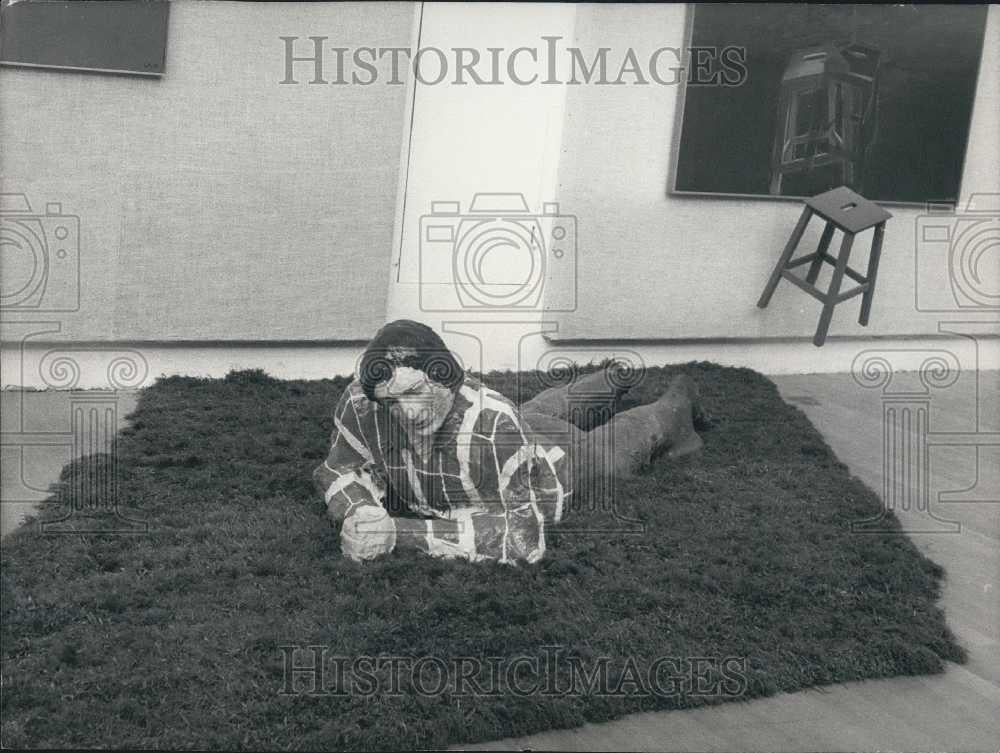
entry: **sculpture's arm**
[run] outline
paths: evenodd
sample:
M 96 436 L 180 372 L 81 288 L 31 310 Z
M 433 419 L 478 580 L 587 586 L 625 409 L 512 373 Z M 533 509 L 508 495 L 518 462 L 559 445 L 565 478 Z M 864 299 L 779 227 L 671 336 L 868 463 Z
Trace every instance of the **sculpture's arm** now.
M 498 504 L 495 509 L 475 510 L 458 508 L 452 511 L 452 518 L 394 518 L 395 528 L 395 548 L 417 550 L 436 557 L 465 559 L 473 561 L 495 560 L 504 563 L 511 564 L 521 561 L 534 562 L 544 554 L 544 521 L 530 505 L 520 505 L 514 509 L 502 510 Z
M 374 505 L 382 508 L 386 493 L 385 483 L 373 472 L 372 449 L 367 442 L 358 420 L 355 402 L 365 398 L 352 389 L 353 385 L 345 389 L 339 400 L 334 413 L 335 422 L 326 459 L 314 470 L 312 475 L 315 486 L 324 499 L 328 514 L 333 522 L 342 522 L 358 505 Z
M 564 500 L 568 495 L 556 470 L 557 465 L 563 462 L 564 452 L 558 448 L 546 448 L 526 438 L 516 427 L 501 437 L 499 432 L 494 435 L 489 461 L 499 470 L 496 489 L 477 489 L 482 499 L 479 505 L 452 508 L 447 518 L 412 519 L 396 518 L 395 546 L 420 550 L 434 556 L 463 558 L 475 561 L 494 560 L 505 563 L 535 562 L 545 554 L 545 525 L 558 522 L 562 518 Z

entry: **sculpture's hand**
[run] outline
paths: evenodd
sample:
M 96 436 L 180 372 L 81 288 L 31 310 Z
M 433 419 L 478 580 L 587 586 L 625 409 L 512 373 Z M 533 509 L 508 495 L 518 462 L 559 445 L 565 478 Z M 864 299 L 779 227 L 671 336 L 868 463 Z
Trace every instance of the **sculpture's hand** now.
M 396 528 L 395 521 L 383 507 L 375 505 L 359 505 L 343 521 L 341 532 L 341 546 L 343 555 L 355 561 L 370 560 L 390 552 L 395 548 L 396 538 Z

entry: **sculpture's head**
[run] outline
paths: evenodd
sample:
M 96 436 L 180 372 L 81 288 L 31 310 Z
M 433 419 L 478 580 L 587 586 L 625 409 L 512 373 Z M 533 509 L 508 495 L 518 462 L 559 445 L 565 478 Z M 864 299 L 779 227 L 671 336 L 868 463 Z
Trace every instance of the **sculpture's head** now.
M 362 356 L 358 375 L 365 395 L 371 400 L 387 407 L 409 433 L 424 437 L 432 436 L 440 427 L 451 410 L 455 395 L 464 378 L 464 371 L 438 334 L 428 326 L 411 320 L 397 320 L 383 326 L 371 341 Z

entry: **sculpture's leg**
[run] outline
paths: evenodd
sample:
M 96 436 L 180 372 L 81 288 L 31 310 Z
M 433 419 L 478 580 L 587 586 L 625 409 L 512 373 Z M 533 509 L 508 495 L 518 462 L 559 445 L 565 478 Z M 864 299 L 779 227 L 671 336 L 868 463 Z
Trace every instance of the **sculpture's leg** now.
M 694 419 L 698 394 L 696 385 L 688 375 L 679 375 L 673 379 L 665 393 L 655 402 L 618 413 L 607 423 L 587 433 L 584 437 L 588 458 L 601 459 L 590 472 L 625 477 L 633 475 L 664 450 L 673 459 L 695 452 L 704 445 L 694 426 Z
M 577 376 L 571 383 L 546 389 L 521 406 L 521 412 L 542 414 L 570 422 L 582 429 L 589 429 L 607 421 L 616 412 L 621 396 L 631 388 L 631 384 L 624 384 L 615 377 L 614 365 L 586 375 Z

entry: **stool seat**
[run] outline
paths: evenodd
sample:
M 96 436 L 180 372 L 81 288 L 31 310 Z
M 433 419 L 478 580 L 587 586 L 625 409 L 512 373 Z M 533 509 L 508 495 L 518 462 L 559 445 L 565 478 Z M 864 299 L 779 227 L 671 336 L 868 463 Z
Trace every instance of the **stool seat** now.
M 786 279 L 821 302 L 823 307 L 813 343 L 817 346 L 823 346 L 832 317 L 834 306 L 856 295 L 863 295 L 859 322 L 863 327 L 868 324 L 884 234 L 885 223 L 892 216 L 889 212 L 845 186 L 841 186 L 806 200 L 801 216 L 778 261 L 757 304 L 759 308 L 766 308 L 780 280 Z M 855 235 L 870 228 L 874 230 L 867 274 L 862 275 L 847 265 Z M 813 214 L 819 215 L 826 223 L 816 251 L 793 261 L 792 257 Z M 824 262 L 831 264 L 835 269 L 828 289 L 825 293 L 814 286 Z M 838 256 L 834 258 L 828 251 L 833 233 L 839 229 L 843 235 Z M 860 284 L 843 293 L 839 292 L 845 275 Z M 799 277 L 791 270 L 806 263 L 811 263 L 805 279 Z
M 841 186 L 808 199 L 805 202 L 816 214 L 830 222 L 842 231 L 856 234 L 888 220 L 892 215 L 877 204 L 863 197 L 845 186 Z

